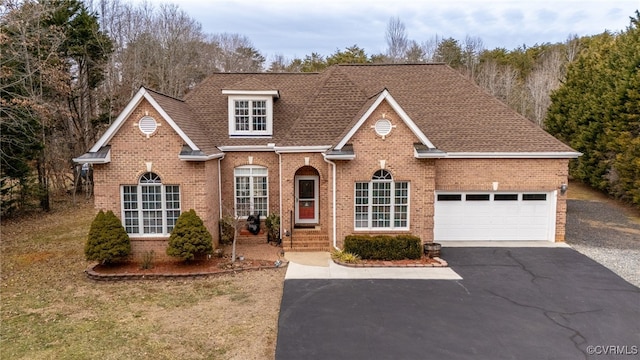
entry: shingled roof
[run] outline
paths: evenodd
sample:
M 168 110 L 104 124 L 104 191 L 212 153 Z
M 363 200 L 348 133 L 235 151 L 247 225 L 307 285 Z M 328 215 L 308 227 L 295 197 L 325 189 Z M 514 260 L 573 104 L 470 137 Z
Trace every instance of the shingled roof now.
M 277 147 L 298 146 L 335 146 L 364 114 L 379 94 L 386 89 L 397 103 L 438 150 L 447 153 L 577 153 L 565 145 L 445 64 L 407 64 L 403 65 L 335 65 L 320 73 L 217 73 L 209 77 L 186 96 L 184 102 L 166 99 L 158 95 L 158 102 L 185 132 L 203 151 L 210 154 L 216 146 L 263 146 L 273 142 Z M 252 90 L 278 91 L 280 98 L 274 99 L 273 116 L 273 136 L 267 139 L 228 137 L 228 101 L 222 90 Z

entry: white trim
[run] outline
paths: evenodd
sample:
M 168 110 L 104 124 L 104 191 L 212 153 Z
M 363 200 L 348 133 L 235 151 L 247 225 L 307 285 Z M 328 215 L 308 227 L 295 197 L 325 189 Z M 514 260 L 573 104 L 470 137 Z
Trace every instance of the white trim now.
M 334 149 L 341 150 L 360 128 L 363 124 L 384 100 L 388 102 L 392 108 L 400 117 L 418 139 L 426 146 L 431 149 L 435 149 L 435 147 L 426 136 L 406 113 L 390 94 L 388 90 L 384 89 L 382 92 L 371 106 L 341 141 L 338 144 Z
M 182 186 L 178 184 L 169 184 L 161 183 L 147 184 L 138 182 L 137 184 L 121 184 L 120 187 L 121 222 L 126 231 L 126 218 L 125 211 L 137 212 L 138 228 L 138 233 L 126 233 L 132 238 L 160 238 L 169 237 L 172 232 L 165 232 L 168 226 L 167 215 L 168 212 L 177 210 L 181 215 L 183 206 L 182 202 L 183 198 L 182 190 Z M 161 209 L 154 209 L 161 211 L 162 227 L 162 233 L 144 233 L 144 218 L 143 214 L 145 210 L 143 205 L 142 186 L 150 186 L 159 187 L 161 190 Z M 166 186 L 177 186 L 180 206 L 178 209 L 168 209 L 167 206 Z M 124 187 L 134 187 L 136 191 L 136 199 L 137 208 L 134 210 L 124 208 Z
M 277 98 L 281 97 L 278 90 L 222 90 L 222 95 L 239 96 L 269 96 Z
M 358 181 L 354 182 L 353 205 L 353 232 L 373 232 L 378 231 L 382 232 L 399 231 L 406 231 L 410 230 L 411 218 L 410 210 L 411 206 L 411 182 L 407 181 L 395 181 L 395 179 L 387 180 L 372 180 L 366 181 Z M 373 183 L 391 183 L 390 198 L 393 201 L 389 204 L 390 212 L 390 227 L 375 227 L 371 226 L 373 221 L 372 217 L 373 213 L 372 208 L 374 206 L 372 201 L 373 193 Z M 395 219 L 391 214 L 395 214 L 394 208 L 398 206 L 395 202 L 395 192 L 397 183 L 407 183 L 407 211 L 406 226 L 398 227 L 394 227 Z M 356 210 L 356 184 L 363 183 L 368 184 L 368 200 L 367 223 L 368 227 L 357 227 Z
M 81 158 L 83 157 L 74 158 L 71 160 L 75 163 L 80 163 L 101 164 L 105 164 L 110 162 L 111 160 L 111 150 L 109 149 L 105 157 L 103 158 Z
M 228 100 L 228 135 L 234 137 L 240 137 L 244 136 L 249 137 L 271 137 L 273 133 L 273 96 L 257 95 L 248 95 L 247 92 L 241 92 L 241 94 L 235 95 L 229 95 Z M 235 101 L 247 101 L 250 103 L 254 101 L 265 101 L 266 111 L 266 130 L 252 130 L 253 122 L 253 114 L 250 113 L 253 108 L 252 104 L 249 105 L 249 130 L 236 130 Z
M 88 152 L 96 152 L 110 141 L 119 130 L 135 109 L 140 103 L 145 98 L 167 123 L 171 126 L 186 144 L 194 150 L 200 150 L 190 138 L 179 128 L 175 122 L 152 97 L 144 87 L 141 87 L 134 97 L 132 98 L 124 109 L 118 116 L 114 122 L 93 146 Z
M 275 151 L 279 153 L 294 153 L 317 152 L 324 152 L 330 149 L 332 147 L 330 146 L 319 145 L 321 146 L 290 146 L 274 147 Z
M 576 152 L 448 152 L 444 154 L 443 158 L 576 158 L 582 155 L 582 153 Z
M 249 177 L 249 215 L 254 214 L 255 210 L 255 206 L 254 199 L 256 196 L 254 192 L 254 177 L 264 177 L 266 180 L 266 192 L 265 196 L 259 196 L 266 198 L 266 213 L 260 213 L 260 217 L 263 218 L 267 217 L 269 212 L 269 198 L 270 194 L 269 187 L 269 168 L 261 165 L 242 165 L 234 167 L 233 171 L 233 183 L 234 189 L 233 193 L 234 205 L 234 216 L 244 220 L 249 216 L 242 216 L 238 215 L 238 210 L 237 195 L 238 191 L 237 186 L 237 178 L 242 177 Z M 240 169 L 250 169 L 250 174 L 246 175 L 237 175 L 236 170 Z M 262 169 L 266 171 L 266 174 L 262 175 L 254 175 L 253 170 Z
M 249 145 L 247 146 L 219 146 L 218 149 L 224 152 L 267 152 L 274 151 L 274 147 L 273 146 L 265 145 Z
M 301 175 L 297 176 L 294 176 L 294 198 L 295 202 L 294 206 L 295 218 L 295 223 L 298 224 L 306 224 L 304 223 L 313 224 L 318 223 L 319 219 L 319 180 L 319 176 L 315 175 Z M 314 219 L 300 219 L 299 214 L 299 204 L 301 200 L 298 198 L 299 188 L 299 180 L 314 180 Z
M 323 154 L 327 159 L 334 160 L 354 160 L 356 157 L 355 153 L 353 154 L 343 154 L 339 155 Z
M 216 154 L 206 155 L 198 156 L 200 155 L 180 155 L 178 156 L 180 160 L 185 161 L 206 161 L 214 159 L 223 159 L 225 154 L 217 153 Z

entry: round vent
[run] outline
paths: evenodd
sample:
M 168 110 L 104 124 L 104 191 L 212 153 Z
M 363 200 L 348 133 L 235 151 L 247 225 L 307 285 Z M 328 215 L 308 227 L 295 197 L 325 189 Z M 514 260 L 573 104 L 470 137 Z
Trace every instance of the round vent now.
M 149 116 L 143 116 L 145 117 L 141 118 L 138 124 L 140 131 L 144 134 L 148 136 L 154 133 L 157 129 L 158 125 L 155 120 L 155 119 Z
M 375 124 L 375 130 L 378 135 L 383 136 L 383 137 L 388 135 L 391 131 L 392 127 L 392 125 L 390 121 L 386 119 L 379 119 Z

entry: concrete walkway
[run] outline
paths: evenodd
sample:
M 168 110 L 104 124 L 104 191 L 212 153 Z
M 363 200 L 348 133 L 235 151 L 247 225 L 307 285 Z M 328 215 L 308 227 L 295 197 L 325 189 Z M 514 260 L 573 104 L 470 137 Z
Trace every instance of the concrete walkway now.
M 290 252 L 285 254 L 285 258 L 289 261 L 288 267 L 285 278 L 286 280 L 295 279 L 402 279 L 461 280 L 462 278 L 454 271 L 450 268 L 425 267 L 407 268 L 355 268 L 338 265 L 332 261 L 328 252 L 315 252 L 301 253 Z

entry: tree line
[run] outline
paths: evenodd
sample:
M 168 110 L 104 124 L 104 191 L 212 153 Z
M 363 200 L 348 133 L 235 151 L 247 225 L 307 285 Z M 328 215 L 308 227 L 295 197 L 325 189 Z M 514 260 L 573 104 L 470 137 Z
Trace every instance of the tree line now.
M 538 44 L 530 47 L 485 49 L 480 38 L 468 36 L 461 40 L 436 36 L 421 42 L 409 38 L 406 28 L 399 18 L 389 19 L 384 37 L 388 48 L 383 53 L 370 54 L 355 44 L 326 56 L 315 52 L 300 58 L 288 59 L 278 54 L 270 55 L 270 62 L 243 34 L 205 34 L 200 24 L 174 4 L 152 5 L 146 2 L 136 5 L 120 0 L 6 0 L 0 7 L 0 93 L 1 193 L 3 213 L 35 204 L 46 210 L 49 206 L 49 193 L 68 190 L 76 171 L 71 159 L 87 151 L 142 85 L 179 99 L 210 74 L 217 72 L 316 72 L 338 63 L 413 63 L 444 62 L 537 124 L 543 126 L 551 101 L 551 92 L 558 90 L 571 73 L 572 65 L 585 54 L 599 52 L 594 47 L 598 37 L 569 36 L 565 42 Z M 615 40 L 625 34 L 601 34 Z M 559 137 L 570 144 L 570 134 Z M 573 164 L 572 170 L 581 168 Z

